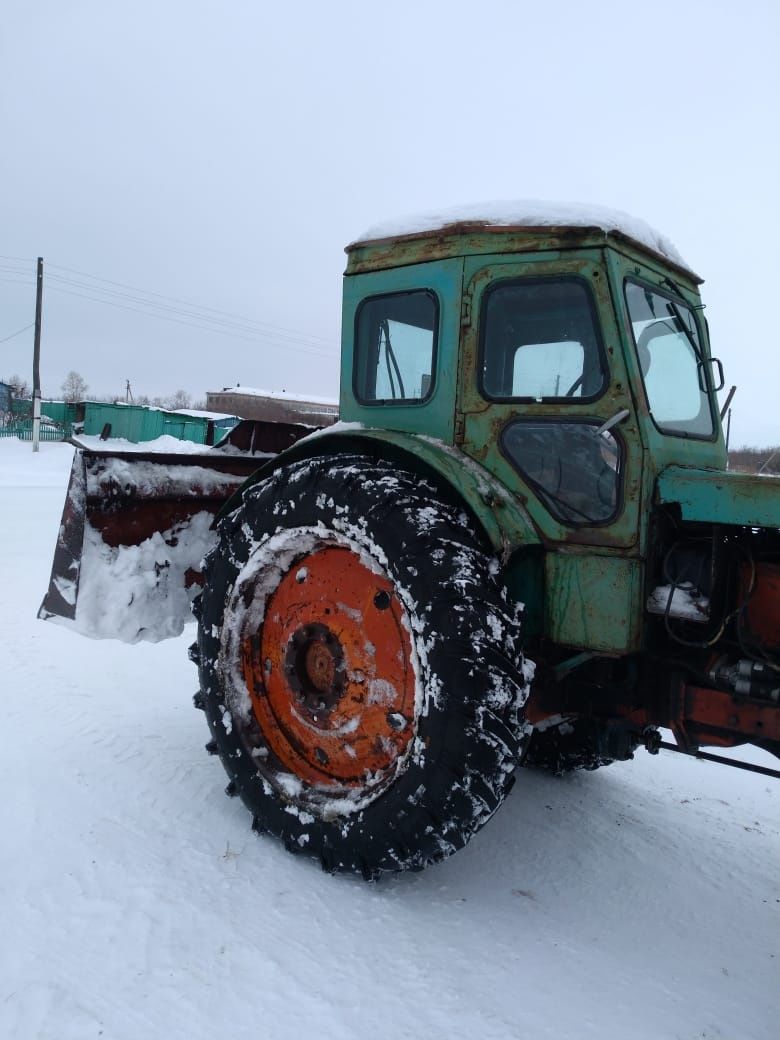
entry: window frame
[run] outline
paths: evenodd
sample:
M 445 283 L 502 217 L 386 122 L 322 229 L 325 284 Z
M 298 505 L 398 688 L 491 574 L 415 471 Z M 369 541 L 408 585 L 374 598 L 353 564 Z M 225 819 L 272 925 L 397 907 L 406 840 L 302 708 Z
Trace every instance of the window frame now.
M 518 276 L 494 280 L 487 285 L 481 295 L 480 305 L 477 371 L 477 383 L 479 392 L 485 400 L 497 403 L 519 403 L 545 405 L 552 403 L 591 404 L 603 397 L 609 388 L 611 380 L 611 374 L 597 305 L 590 285 L 587 279 L 580 275 L 570 275 L 538 276 Z M 552 396 L 539 398 L 535 396 L 497 396 L 488 392 L 484 384 L 486 334 L 487 330 L 487 307 L 491 294 L 499 289 L 514 285 L 535 285 L 556 283 L 578 283 L 584 287 L 595 334 L 596 346 L 603 375 L 603 382 L 597 393 L 587 396 Z
M 355 311 L 353 341 L 352 390 L 356 402 L 365 407 L 412 406 L 420 406 L 429 402 L 433 396 L 437 385 L 437 376 L 439 335 L 442 309 L 438 293 L 430 287 L 415 287 L 413 288 L 374 294 L 361 299 Z M 378 300 L 401 296 L 409 296 L 415 294 L 425 294 L 433 300 L 434 310 L 433 339 L 431 353 L 431 378 L 428 390 L 424 397 L 384 398 L 364 398 L 359 392 L 358 386 L 361 345 L 359 334 L 360 318 L 365 306 Z
M 638 275 L 626 275 L 623 279 L 622 293 L 628 329 L 633 347 L 633 356 L 640 378 L 641 386 L 650 419 L 658 433 L 663 436 L 714 443 L 718 438 L 718 424 L 716 420 L 717 402 L 714 396 L 716 392 L 711 385 L 711 376 L 709 366 L 705 363 L 711 360 L 708 338 L 703 335 L 702 325 L 697 314 L 697 308 L 680 293 L 674 292 Z M 702 434 L 689 431 L 671 430 L 659 424 L 652 409 L 645 379 L 641 366 L 638 350 L 637 340 L 626 291 L 629 284 L 649 290 L 655 294 L 676 303 L 681 303 L 691 314 L 698 336 L 701 359 L 705 364 L 705 378 L 708 385 L 707 394 L 712 430 L 710 434 Z

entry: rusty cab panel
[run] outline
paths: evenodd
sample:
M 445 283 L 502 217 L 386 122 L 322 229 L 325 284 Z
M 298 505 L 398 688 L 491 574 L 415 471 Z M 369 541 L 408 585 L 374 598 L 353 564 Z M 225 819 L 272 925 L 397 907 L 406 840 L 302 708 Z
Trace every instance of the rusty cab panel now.
M 458 437 L 463 450 L 497 476 L 530 513 L 546 549 L 541 560 L 525 560 L 524 546 L 518 546 L 507 580 L 531 567 L 542 568 L 543 603 L 530 603 L 538 633 L 556 644 L 619 655 L 638 649 L 641 644 L 643 447 L 601 248 L 562 253 L 470 256 L 465 260 Z

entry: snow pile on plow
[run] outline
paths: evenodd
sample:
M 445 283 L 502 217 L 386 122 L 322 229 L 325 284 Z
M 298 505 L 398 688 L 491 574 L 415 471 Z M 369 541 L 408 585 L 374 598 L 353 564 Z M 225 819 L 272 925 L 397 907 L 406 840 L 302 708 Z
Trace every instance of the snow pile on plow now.
M 38 617 L 55 620 L 93 638 L 113 638 L 130 643 L 141 641 L 156 642 L 179 635 L 191 617 L 190 605 L 201 584 L 200 562 L 216 541 L 211 525 L 216 512 L 263 460 L 220 452 L 170 454 L 81 450 L 76 452 L 58 536 L 49 588 Z

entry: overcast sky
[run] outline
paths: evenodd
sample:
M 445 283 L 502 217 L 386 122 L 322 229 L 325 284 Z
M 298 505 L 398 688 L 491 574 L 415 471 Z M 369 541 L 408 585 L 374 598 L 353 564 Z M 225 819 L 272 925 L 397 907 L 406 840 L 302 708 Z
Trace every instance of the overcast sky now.
M 329 3 L 63 2 L 5 0 L 0 28 L 0 341 L 33 320 L 35 256 L 46 259 L 42 377 L 44 395 L 57 395 L 67 370 L 77 369 L 96 394 L 120 394 L 128 378 L 136 394 L 165 395 L 181 387 L 201 399 L 207 390 L 233 384 L 337 396 L 342 247 L 371 224 L 399 215 L 482 200 L 526 198 L 576 200 L 625 209 L 665 231 L 702 277 L 714 352 L 725 362 L 727 383 L 738 383 L 731 443 L 780 444 L 778 281 L 779 208 L 780 3 L 775 0 L 657 0 L 653 4 L 460 0 Z M 32 329 L 0 345 L 0 377 L 31 371 Z

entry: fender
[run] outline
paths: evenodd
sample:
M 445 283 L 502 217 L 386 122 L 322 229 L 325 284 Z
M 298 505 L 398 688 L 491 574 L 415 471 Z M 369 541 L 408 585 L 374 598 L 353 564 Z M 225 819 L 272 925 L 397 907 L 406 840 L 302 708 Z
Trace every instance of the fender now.
M 521 504 L 484 468 L 456 447 L 431 437 L 363 426 L 351 423 L 339 423 L 304 438 L 263 465 L 236 491 L 220 510 L 217 519 L 233 511 L 240 504 L 243 491 L 289 463 L 325 455 L 356 453 L 392 460 L 412 471 L 429 477 L 451 495 L 464 502 L 504 565 L 517 547 L 540 545 L 541 539 L 530 517 Z

